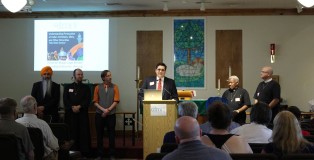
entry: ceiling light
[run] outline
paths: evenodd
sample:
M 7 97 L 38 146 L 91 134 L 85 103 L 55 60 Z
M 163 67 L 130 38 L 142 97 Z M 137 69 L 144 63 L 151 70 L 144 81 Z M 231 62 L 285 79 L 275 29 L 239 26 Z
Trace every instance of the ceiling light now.
M 297 12 L 297 13 L 301 13 L 303 10 L 303 6 L 300 4 L 296 6 Z
M 32 6 L 36 3 L 35 2 L 34 0 L 28 0 L 28 4 Z
M 204 2 L 202 2 L 200 3 L 201 7 L 200 5 L 200 11 L 205 11 L 205 6 Z
M 168 8 L 167 1 L 163 1 L 163 11 L 168 11 Z
M 314 0 L 298 0 L 299 3 L 308 8 L 312 7 L 314 4 Z
M 8 10 L 13 13 L 20 11 L 27 3 L 27 0 L 1 0 L 2 3 L 4 7 Z

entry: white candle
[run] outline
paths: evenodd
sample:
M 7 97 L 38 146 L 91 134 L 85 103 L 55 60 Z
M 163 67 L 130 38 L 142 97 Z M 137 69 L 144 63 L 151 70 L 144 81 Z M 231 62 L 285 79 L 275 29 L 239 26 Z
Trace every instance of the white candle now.
M 141 79 L 140 78 L 140 68 L 141 67 L 137 66 L 137 80 Z
M 230 78 L 231 74 L 231 66 L 229 66 L 229 71 L 228 69 L 229 76 Z
M 218 88 L 220 91 L 220 79 L 218 79 Z

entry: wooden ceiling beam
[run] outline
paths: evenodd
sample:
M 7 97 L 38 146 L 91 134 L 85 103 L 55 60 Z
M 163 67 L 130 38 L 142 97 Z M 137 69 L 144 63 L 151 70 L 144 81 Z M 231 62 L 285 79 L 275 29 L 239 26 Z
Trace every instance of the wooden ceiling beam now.
M 147 10 L 125 11 L 119 11 L 97 12 L 72 12 L 74 11 L 68 12 L 40 12 L 24 13 L 20 13 L 0 12 L 0 18 L 65 18 L 88 17 L 170 17 L 168 16 L 174 17 L 178 17 L 182 16 L 186 17 L 193 16 L 266 16 L 289 15 L 314 15 L 314 9 L 310 8 L 306 8 L 300 13 L 298 13 L 296 8 L 291 9 L 206 9 L 205 11 L 195 10 L 197 9 L 189 10 L 171 10 L 167 11 L 157 10 Z

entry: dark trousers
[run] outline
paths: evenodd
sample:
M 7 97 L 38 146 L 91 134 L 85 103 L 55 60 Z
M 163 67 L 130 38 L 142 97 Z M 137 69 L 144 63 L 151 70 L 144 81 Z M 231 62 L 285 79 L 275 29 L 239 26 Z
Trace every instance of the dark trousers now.
M 95 123 L 97 138 L 97 149 L 99 156 L 104 157 L 104 149 L 103 144 L 104 130 L 105 126 L 107 128 L 109 137 L 109 154 L 110 156 L 114 156 L 115 154 L 115 132 L 116 118 L 115 114 L 105 116 L 107 117 L 102 117 L 101 114 L 97 113 L 96 112 L 95 119 Z
M 280 107 L 276 106 L 272 108 L 272 116 L 271 123 L 272 123 L 275 117 L 279 112 L 279 108 Z
M 246 114 L 244 110 L 243 112 L 241 112 L 234 117 L 233 120 L 235 122 L 240 124 L 241 125 L 245 124 L 246 122 Z
M 83 155 L 85 155 L 89 154 L 91 146 L 91 140 L 89 123 L 89 119 L 87 110 L 83 110 L 85 111 L 81 111 L 78 113 L 74 113 L 71 111 L 66 112 L 65 117 L 65 122 L 68 124 L 70 133 L 70 138 L 75 141 L 72 147 L 72 149 L 76 151 L 80 151 Z

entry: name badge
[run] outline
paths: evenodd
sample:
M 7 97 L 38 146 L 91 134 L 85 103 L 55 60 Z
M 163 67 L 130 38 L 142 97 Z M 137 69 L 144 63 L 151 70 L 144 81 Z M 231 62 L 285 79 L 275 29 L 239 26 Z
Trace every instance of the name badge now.
M 235 101 L 238 102 L 240 101 L 240 98 L 235 98 Z
M 73 89 L 69 89 L 69 92 L 73 92 L 74 90 Z
M 155 84 L 154 81 L 152 82 L 150 82 L 150 86 L 154 85 Z

